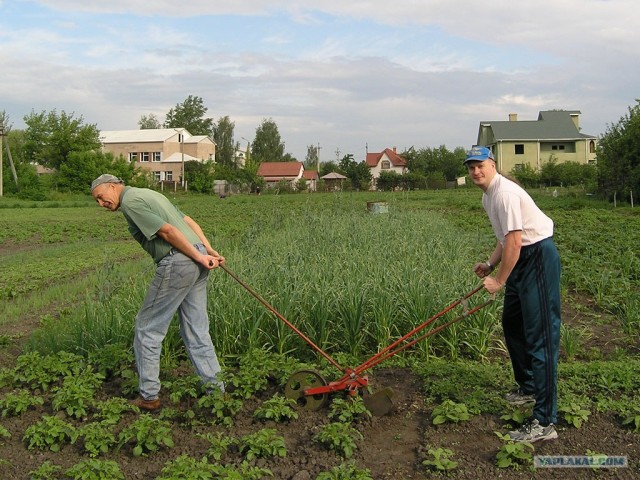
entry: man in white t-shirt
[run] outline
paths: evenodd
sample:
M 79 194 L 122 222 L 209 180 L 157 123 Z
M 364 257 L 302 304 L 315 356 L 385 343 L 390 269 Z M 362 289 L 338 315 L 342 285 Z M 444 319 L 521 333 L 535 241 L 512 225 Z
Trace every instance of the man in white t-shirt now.
M 554 426 L 557 421 L 557 367 L 559 352 L 561 313 L 560 300 L 560 259 L 553 240 L 553 221 L 542 212 L 523 188 L 497 172 L 493 154 L 488 147 L 474 146 L 468 154 L 464 162 L 473 183 L 483 190 L 482 203 L 491 223 L 497 242 L 487 262 L 474 265 L 474 272 L 483 279 L 484 289 L 493 294 L 504 289 L 504 304 L 502 322 L 507 347 L 509 352 L 518 389 L 505 397 L 509 402 L 516 405 L 535 403 L 532 416 L 520 429 L 509 433 L 512 440 L 531 442 L 554 439 L 558 436 Z M 495 276 L 489 275 L 499 266 Z

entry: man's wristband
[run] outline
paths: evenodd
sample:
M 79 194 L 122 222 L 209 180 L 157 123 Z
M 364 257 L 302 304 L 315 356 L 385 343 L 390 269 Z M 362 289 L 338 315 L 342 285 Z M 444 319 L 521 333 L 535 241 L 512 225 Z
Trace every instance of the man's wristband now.
M 485 263 L 489 267 L 489 271 L 491 272 L 493 271 L 495 267 L 490 263 L 490 261 L 489 261 Z

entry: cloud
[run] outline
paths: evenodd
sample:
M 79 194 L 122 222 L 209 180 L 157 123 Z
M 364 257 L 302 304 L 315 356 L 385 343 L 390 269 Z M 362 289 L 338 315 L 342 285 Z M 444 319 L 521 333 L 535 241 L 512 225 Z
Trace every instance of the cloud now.
M 193 94 L 202 97 L 213 118 L 228 115 L 236 124 L 235 138 L 251 138 L 263 118 L 274 118 L 289 152 L 304 159 L 307 145 L 321 143 L 323 156 L 337 150 L 362 156 L 367 144 L 372 152 L 391 146 L 468 146 L 475 142 L 480 120 L 506 120 L 509 113 L 518 113 L 520 119 L 536 120 L 539 110 L 560 108 L 582 110 L 583 133 L 599 135 L 634 103 L 640 71 L 638 19 L 634 2 L 623 0 L 600 1 L 586 0 L 508 2 L 503 0 L 486 3 L 425 0 L 370 1 L 252 0 L 228 2 L 192 1 L 184 5 L 166 1 L 19 0 L 0 3 L 0 110 L 6 109 L 19 129 L 22 117 L 33 109 L 74 111 L 104 130 L 137 128 L 139 117 L 153 112 L 162 121 L 168 109 Z

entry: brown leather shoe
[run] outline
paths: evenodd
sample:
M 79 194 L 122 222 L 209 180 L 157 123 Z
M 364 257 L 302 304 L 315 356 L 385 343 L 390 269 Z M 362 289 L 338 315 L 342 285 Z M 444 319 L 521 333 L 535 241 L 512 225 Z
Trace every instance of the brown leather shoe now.
M 130 404 L 139 408 L 143 410 L 150 411 L 154 411 L 160 408 L 161 404 L 160 399 L 146 400 L 141 397 L 139 397 L 134 400 L 130 400 Z

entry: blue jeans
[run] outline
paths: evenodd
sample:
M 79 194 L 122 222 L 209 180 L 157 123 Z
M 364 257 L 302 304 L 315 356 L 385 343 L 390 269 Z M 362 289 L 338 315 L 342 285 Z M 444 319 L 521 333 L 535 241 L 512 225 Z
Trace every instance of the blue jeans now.
M 224 384 L 217 378 L 221 370 L 209 331 L 209 321 L 207 311 L 207 283 L 209 271 L 199 265 L 182 253 L 174 250 L 158 262 L 156 272 L 136 318 L 134 346 L 134 350 L 139 378 L 140 395 L 146 400 L 152 400 L 158 398 L 160 387 L 159 375 L 162 344 L 174 314 L 178 313 L 181 337 L 197 374 L 205 385 L 216 386 L 224 391 Z M 203 253 L 207 253 L 203 245 L 195 245 Z

